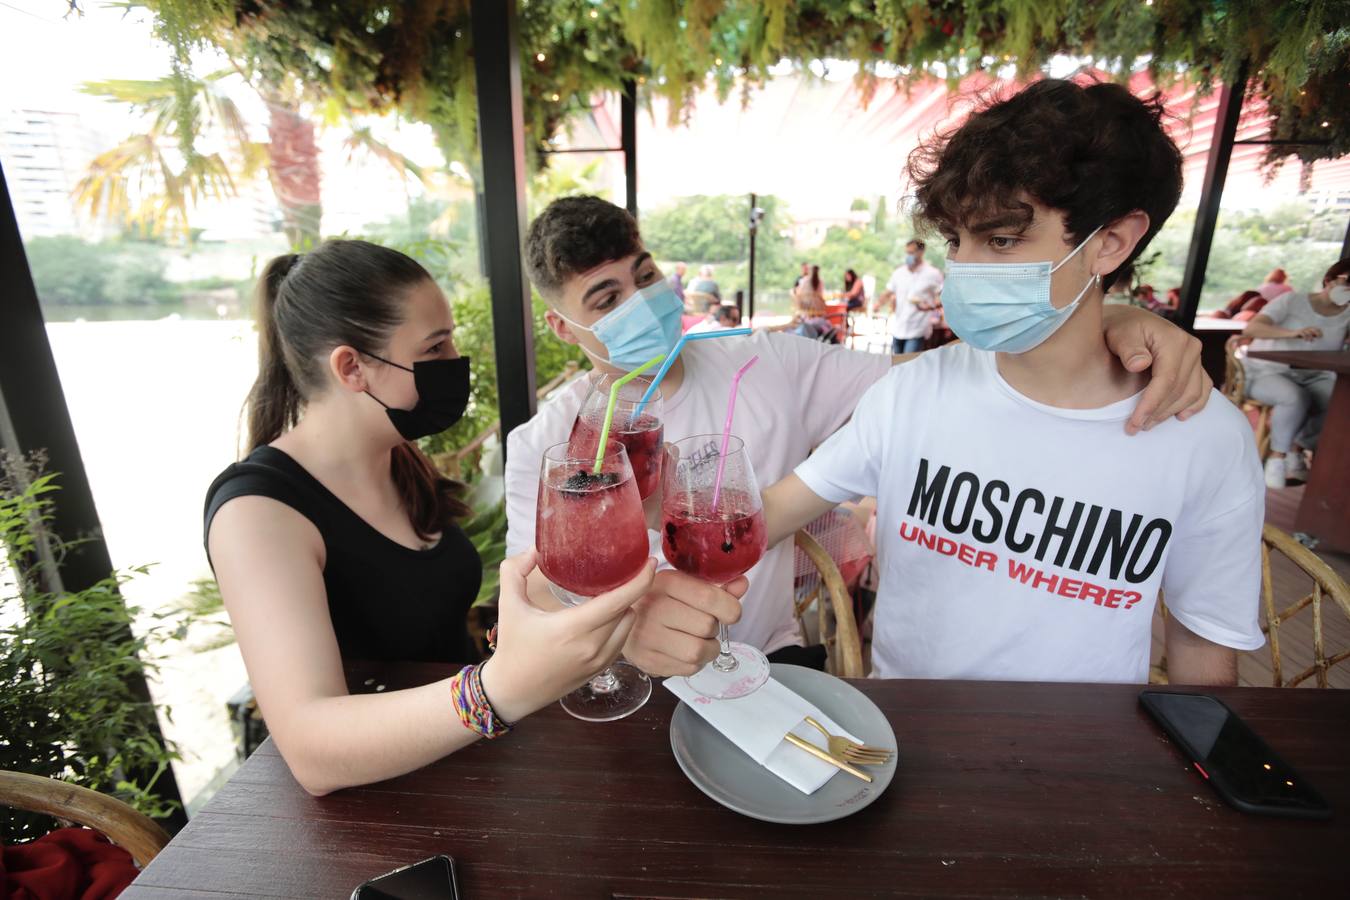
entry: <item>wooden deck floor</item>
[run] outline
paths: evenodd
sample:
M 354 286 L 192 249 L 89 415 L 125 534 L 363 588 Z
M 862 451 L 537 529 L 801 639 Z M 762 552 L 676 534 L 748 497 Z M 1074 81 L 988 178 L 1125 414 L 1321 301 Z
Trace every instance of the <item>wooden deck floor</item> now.
M 1282 626 L 1280 634 L 1282 667 L 1285 678 L 1302 671 L 1312 663 L 1312 631 L 1310 607 Z M 1311 591 L 1311 581 L 1279 554 L 1272 554 L 1272 575 L 1277 611 Z M 1267 492 L 1266 521 L 1292 535 L 1297 509 L 1304 490 L 1303 485 Z M 1260 649 L 1239 654 L 1239 684 L 1254 686 L 1270 686 L 1273 682 L 1270 648 L 1268 644 Z M 1324 606 L 1323 628 L 1328 653 L 1333 654 L 1350 647 L 1350 620 L 1331 602 Z M 1344 578 L 1350 580 L 1350 555 L 1315 549 L 1316 553 Z M 1350 689 L 1350 661 L 1330 670 L 1331 687 Z M 1157 662 L 1162 653 L 1163 622 L 1156 614 L 1153 625 L 1153 663 Z M 1299 687 L 1315 687 L 1316 679 L 1310 679 Z

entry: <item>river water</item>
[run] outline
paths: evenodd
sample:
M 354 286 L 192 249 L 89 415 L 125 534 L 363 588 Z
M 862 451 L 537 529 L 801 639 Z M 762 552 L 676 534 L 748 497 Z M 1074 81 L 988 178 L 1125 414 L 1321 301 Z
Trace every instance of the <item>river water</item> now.
M 256 341 L 251 321 L 194 321 L 172 316 L 158 320 L 49 322 L 47 331 L 113 563 L 120 568 L 153 563 L 150 574 L 134 578 L 123 589 L 129 603 L 142 607 L 146 614 L 179 604 L 194 580 L 211 575 L 201 541 L 204 493 L 215 475 L 236 457 L 241 405 L 256 372 Z M 235 646 L 199 653 L 191 646 L 214 632 L 199 629 L 184 643 L 173 642 L 163 647 L 169 658 L 152 690 L 157 701 L 172 708 L 172 717 L 163 723 L 167 736 L 178 742 L 185 758 L 176 769 L 182 794 L 189 802 L 233 761 L 234 749 L 224 705 L 247 678 Z

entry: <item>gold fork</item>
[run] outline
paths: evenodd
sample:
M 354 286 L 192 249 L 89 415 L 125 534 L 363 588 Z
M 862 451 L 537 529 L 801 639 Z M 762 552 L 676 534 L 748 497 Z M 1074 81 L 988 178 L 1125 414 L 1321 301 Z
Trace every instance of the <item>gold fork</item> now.
M 888 762 L 893 752 L 885 749 L 867 746 L 833 734 L 811 716 L 806 716 L 805 721 L 823 734 L 827 739 L 830 754 L 855 764 L 864 765 L 883 765 Z

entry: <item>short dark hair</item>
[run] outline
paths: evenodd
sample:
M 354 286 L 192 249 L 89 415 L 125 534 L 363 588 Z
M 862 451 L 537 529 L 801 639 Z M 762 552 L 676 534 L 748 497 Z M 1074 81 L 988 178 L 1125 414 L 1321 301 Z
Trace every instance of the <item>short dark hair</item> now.
M 642 245 L 637 222 L 626 210 L 596 196 L 573 196 L 552 201 L 530 224 L 525 241 L 525 263 L 528 277 L 547 300 L 557 300 L 563 285 L 570 277 L 608 262 L 625 258 L 639 251 Z
M 923 252 L 926 248 L 925 242 L 917 238 L 912 238 L 905 243 L 906 248 L 915 247 L 919 252 Z
M 1323 285 L 1346 274 L 1350 274 L 1350 256 L 1340 260 L 1329 268 L 1324 275 L 1322 281 Z
M 1011 96 L 994 100 L 972 115 L 960 127 L 921 144 L 908 158 L 908 173 L 916 185 L 916 217 L 921 221 L 950 229 L 996 215 L 1011 213 L 1029 223 L 1034 212 L 1024 196 L 1063 213 L 1072 244 L 1083 241 L 1092 231 L 1139 209 L 1148 215 L 1150 225 L 1127 261 L 1102 279 L 1108 288 L 1145 248 L 1177 205 L 1182 185 L 1182 156 L 1161 125 L 1164 109 L 1160 94 L 1142 101 L 1121 85 L 1100 82 L 1083 85 L 1067 80 L 1044 79 Z

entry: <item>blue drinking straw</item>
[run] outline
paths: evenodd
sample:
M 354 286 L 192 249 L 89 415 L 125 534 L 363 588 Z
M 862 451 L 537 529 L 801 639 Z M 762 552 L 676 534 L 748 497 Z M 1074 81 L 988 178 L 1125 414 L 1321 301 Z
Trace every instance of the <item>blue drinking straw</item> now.
M 748 327 L 731 329 L 689 333 L 685 333 L 670 352 L 652 380 L 650 385 L 641 398 L 633 414 L 634 420 L 640 415 L 648 402 L 656 391 L 660 383 L 681 352 L 683 347 L 687 341 L 748 335 L 752 333 L 752 329 Z

